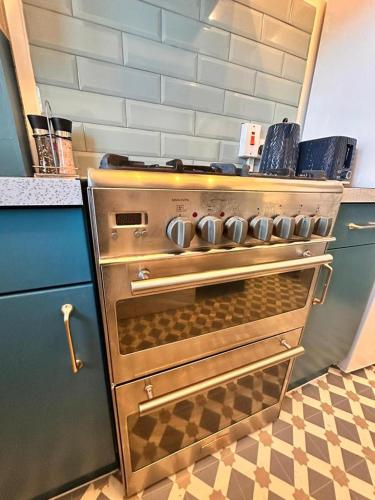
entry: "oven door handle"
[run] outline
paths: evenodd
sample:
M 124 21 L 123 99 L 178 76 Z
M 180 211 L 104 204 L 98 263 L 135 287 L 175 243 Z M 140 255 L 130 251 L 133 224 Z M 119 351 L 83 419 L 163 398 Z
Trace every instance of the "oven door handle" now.
M 297 270 L 301 270 L 319 265 L 327 264 L 333 261 L 333 257 L 328 253 L 323 255 L 296 259 L 288 261 L 283 261 L 239 267 L 178 275 L 166 277 L 144 279 L 131 282 L 131 289 L 132 295 L 142 295 L 157 292 L 182 289 L 212 284 L 226 282 L 278 273 L 282 273 Z
M 325 303 L 329 288 L 333 273 L 333 267 L 326 263 L 323 267 L 327 270 L 327 276 L 323 285 L 322 293 L 320 298 L 315 297 L 313 300 L 313 304 L 316 305 L 322 305 Z
M 305 349 L 301 346 L 291 348 L 286 348 L 287 350 L 269 357 L 241 367 L 210 378 L 205 380 L 155 398 L 150 399 L 147 401 L 139 403 L 139 413 L 141 416 L 147 413 L 158 410 L 166 406 L 185 399 L 191 396 L 213 388 L 213 387 L 227 383 L 235 379 L 246 376 L 254 372 L 266 369 L 272 366 L 292 359 L 303 354 Z

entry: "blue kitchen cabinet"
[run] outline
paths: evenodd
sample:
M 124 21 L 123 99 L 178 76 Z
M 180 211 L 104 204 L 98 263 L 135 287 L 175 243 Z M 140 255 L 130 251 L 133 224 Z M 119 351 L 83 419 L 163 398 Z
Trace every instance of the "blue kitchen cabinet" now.
M 290 387 L 295 387 L 327 371 L 328 367 L 336 364 L 345 358 L 351 346 L 366 306 L 369 295 L 375 281 L 375 230 L 358 230 L 350 231 L 347 226 L 351 221 L 362 226 L 375 218 L 375 204 L 342 204 L 334 230 L 335 242 L 330 245 L 329 253 L 333 255 L 333 275 L 325 304 L 312 306 L 303 335 L 302 343 L 305 348 L 305 355 L 297 360 L 294 367 L 291 379 Z M 316 293 L 320 294 L 322 276 Z
M 22 500 L 37 497 L 46 498 L 87 480 L 116 468 L 116 460 L 109 403 L 93 285 L 83 284 L 0 296 L 1 333 L 0 338 L 0 359 L 1 373 L 0 396 L 1 401 L 0 424 L 0 498 Z M 74 307 L 71 317 L 71 334 L 77 357 L 84 363 L 76 375 L 72 371 L 61 306 L 68 303 Z
M 51 208 L 45 207 L 0 208 L 0 294 L 86 282 L 92 280 L 88 245 L 83 211 L 81 207 Z

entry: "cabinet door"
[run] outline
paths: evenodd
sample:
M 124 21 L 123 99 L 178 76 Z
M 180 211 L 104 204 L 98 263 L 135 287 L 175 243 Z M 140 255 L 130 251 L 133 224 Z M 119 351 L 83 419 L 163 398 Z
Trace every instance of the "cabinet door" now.
M 38 496 L 60 492 L 95 474 L 103 473 L 115 468 L 115 456 L 110 406 L 105 379 L 103 358 L 92 285 L 83 285 L 0 297 L 0 316 L 1 320 L 0 349 L 1 382 L 0 387 L 1 410 L 0 415 L 0 498 L 28 499 Z M 84 366 L 76 375 L 72 372 L 61 306 L 67 302 L 75 306 L 70 320 L 72 337 L 78 358 L 83 361 Z
M 299 382 L 309 380 L 331 365 L 337 363 L 345 357 L 349 350 L 357 330 L 375 279 L 375 245 L 364 245 L 332 250 L 329 252 L 334 256 L 333 266 L 334 270 L 330 288 L 325 304 L 321 306 L 317 305 L 312 307 L 303 336 L 302 344 L 305 348 L 305 355 L 296 361 L 291 380 L 291 385 L 295 385 Z
M 0 262 L 0 294 L 7 294 L 17 292 L 82 283 L 92 281 L 90 262 L 83 211 L 81 207 L 75 207 L 31 208 L 0 208 L 0 239 L 1 243 Z

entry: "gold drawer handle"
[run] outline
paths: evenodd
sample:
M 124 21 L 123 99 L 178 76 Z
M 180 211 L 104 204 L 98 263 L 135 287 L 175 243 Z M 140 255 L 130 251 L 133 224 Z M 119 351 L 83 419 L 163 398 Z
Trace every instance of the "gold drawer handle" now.
M 65 328 L 71 363 L 73 374 L 75 374 L 84 366 L 82 361 L 76 358 L 74 347 L 72 340 L 70 326 L 70 316 L 73 310 L 73 305 L 69 304 L 65 304 L 61 307 L 61 311 L 63 314 L 64 320 L 64 324 Z
M 263 370 L 272 366 L 292 359 L 303 354 L 305 349 L 301 346 L 297 346 L 288 350 L 281 352 L 269 357 L 227 372 L 218 375 L 166 394 L 150 399 L 147 401 L 139 403 L 139 413 L 141 416 L 147 413 L 160 409 L 165 406 L 187 398 L 191 396 L 210 389 L 210 388 L 227 383 L 234 379 L 248 375 L 256 371 Z
M 347 226 L 349 230 L 360 230 L 375 229 L 375 222 L 369 221 L 368 224 L 362 225 L 357 224 L 352 222 L 347 225 Z

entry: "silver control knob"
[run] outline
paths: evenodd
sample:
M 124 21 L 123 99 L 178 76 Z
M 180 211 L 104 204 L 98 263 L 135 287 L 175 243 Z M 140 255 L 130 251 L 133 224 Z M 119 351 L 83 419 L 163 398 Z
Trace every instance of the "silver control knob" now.
M 255 238 L 262 241 L 268 241 L 271 239 L 273 227 L 273 221 L 271 218 L 263 216 L 256 216 L 250 220 L 249 224 L 250 234 Z
M 295 229 L 294 234 L 305 239 L 310 239 L 314 228 L 314 221 L 311 217 L 303 215 L 297 215 L 295 218 Z
M 315 216 L 313 219 L 315 224 L 314 225 L 313 233 L 320 236 L 324 237 L 328 235 L 329 235 L 330 232 L 332 227 L 333 222 L 333 218 L 329 217 L 321 216 Z
M 274 218 L 273 223 L 273 231 L 276 236 L 282 239 L 288 240 L 292 238 L 295 228 L 295 221 L 293 217 L 279 215 Z
M 238 244 L 243 244 L 245 241 L 247 235 L 248 227 L 247 221 L 241 217 L 237 216 L 232 216 L 225 222 L 224 227 L 224 233 L 227 238 L 234 242 Z
M 217 244 L 220 242 L 223 232 L 223 224 L 222 220 L 214 216 L 205 216 L 198 222 L 197 229 L 199 236 L 204 240 L 209 243 L 213 244 Z
M 189 219 L 182 217 L 176 217 L 170 221 L 167 227 L 167 235 L 169 239 L 177 245 L 182 248 L 188 248 L 192 239 L 194 236 L 194 228 L 193 224 Z

